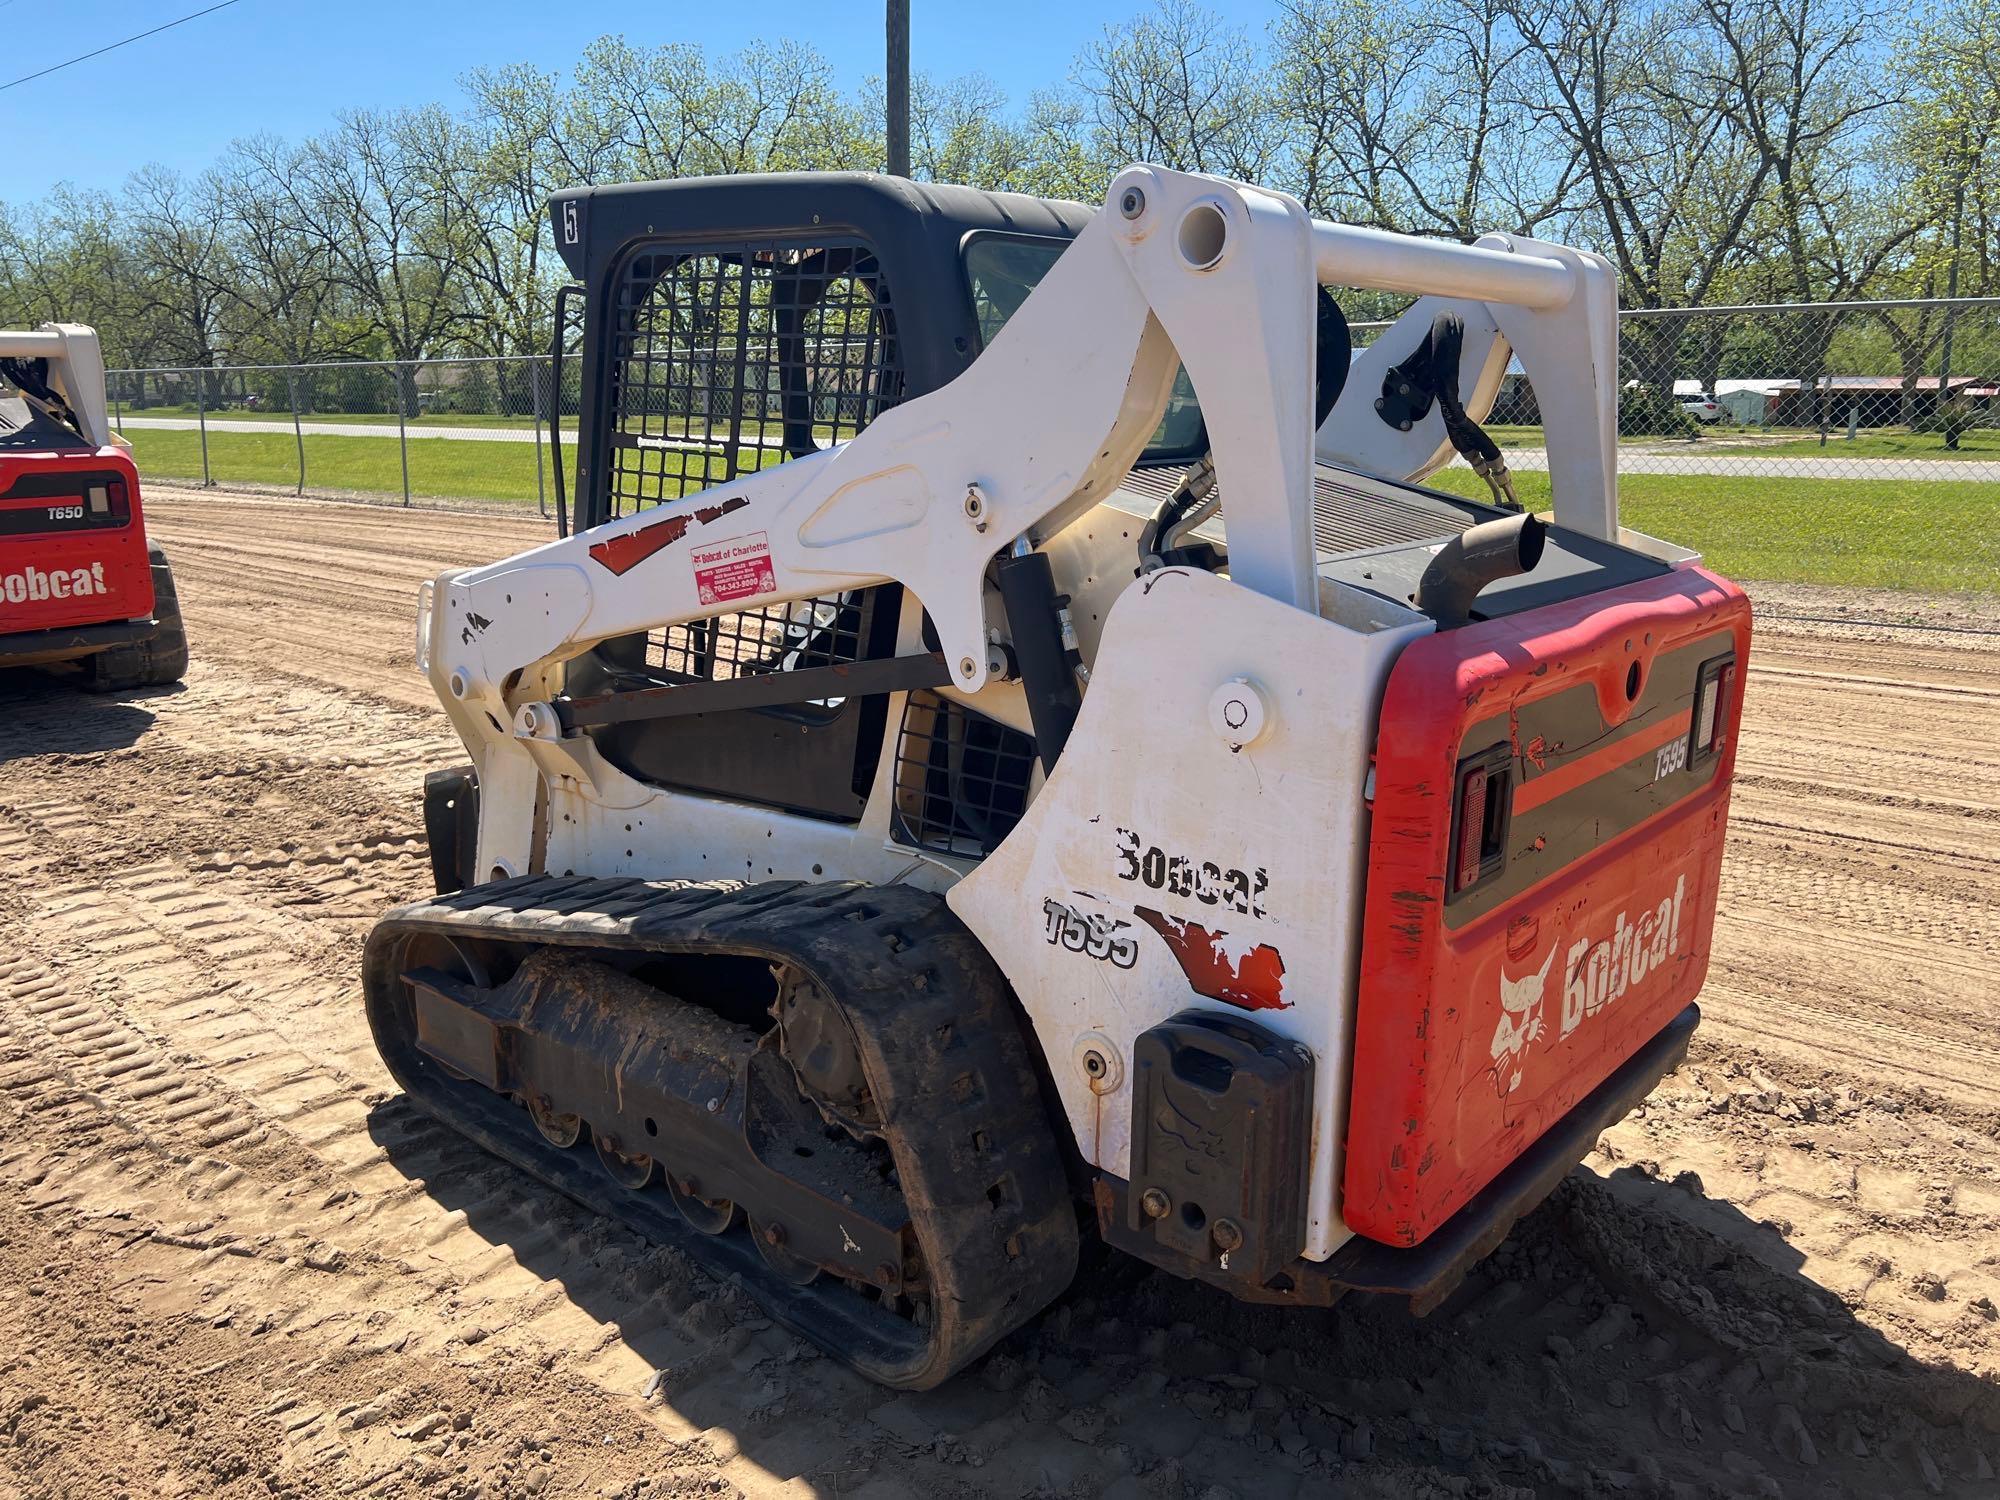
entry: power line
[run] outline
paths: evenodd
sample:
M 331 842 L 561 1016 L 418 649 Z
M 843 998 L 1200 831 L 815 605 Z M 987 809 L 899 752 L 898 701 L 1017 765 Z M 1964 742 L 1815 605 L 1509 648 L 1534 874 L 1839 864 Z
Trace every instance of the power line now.
M 220 0 L 206 8 L 70 59 L 0 85 L 1 92 L 49 75 L 174 28 L 237 3 L 239 0 Z

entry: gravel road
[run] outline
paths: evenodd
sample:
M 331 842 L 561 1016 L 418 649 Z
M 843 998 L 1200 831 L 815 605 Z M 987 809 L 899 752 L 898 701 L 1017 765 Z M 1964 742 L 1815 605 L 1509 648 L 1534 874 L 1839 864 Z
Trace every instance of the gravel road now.
M 940 1392 L 892 1397 L 848 1375 L 672 1253 L 646 1248 L 436 1127 L 401 1101 L 372 1053 L 358 998 L 359 947 L 378 912 L 427 888 L 418 785 L 456 750 L 410 660 L 413 589 L 436 568 L 511 552 L 547 535 L 529 520 L 151 491 L 148 513 L 177 566 L 197 660 L 185 689 L 94 700 L 27 672 L 0 682 L 0 1324 L 0 1496 L 917 1496 L 1298 1497 L 1324 1495 L 1995 1495 L 2000 1434 L 2000 668 L 1984 636 L 1773 621 L 1757 643 L 1715 961 L 1692 1059 L 1432 1318 L 1366 1300 L 1284 1316 L 1125 1265 L 1093 1270 L 1068 1298 Z

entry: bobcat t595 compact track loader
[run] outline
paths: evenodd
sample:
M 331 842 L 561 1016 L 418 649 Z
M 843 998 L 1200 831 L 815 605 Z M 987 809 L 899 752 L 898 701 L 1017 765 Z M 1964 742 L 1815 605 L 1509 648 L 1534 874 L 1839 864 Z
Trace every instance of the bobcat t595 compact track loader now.
M 417 649 L 473 765 L 431 775 L 425 801 L 439 895 L 388 913 L 366 947 L 365 997 L 380 1050 L 413 1100 L 532 1175 L 746 1283 L 777 1316 L 882 1383 L 932 1386 L 1054 1299 L 1074 1277 L 1081 1235 L 1251 1300 L 1314 1306 L 1362 1288 L 1431 1308 L 1684 1053 L 1708 959 L 1750 621 L 1746 598 L 1683 550 L 1619 527 L 1615 483 L 1616 295 L 1599 257 L 1507 235 L 1461 247 L 1315 221 L 1282 193 L 1139 165 L 1118 175 L 1101 209 L 858 175 L 735 178 L 573 191 L 552 200 L 553 229 L 583 305 L 572 527 L 548 546 L 425 587 Z M 1555 509 L 1548 523 L 1517 509 L 1507 468 L 1481 427 L 1513 353 L 1534 382 Z M 1410 310 L 1356 358 L 1330 286 L 1412 294 Z M 1490 482 L 1491 505 L 1419 485 L 1457 450 Z
M 171 572 L 162 552 L 148 545 L 135 466 L 106 417 L 104 372 L 96 333 L 80 325 L 50 324 L 33 331 L 0 331 L 0 667 L 80 662 L 87 686 L 107 690 L 178 681 L 187 668 L 187 646 Z

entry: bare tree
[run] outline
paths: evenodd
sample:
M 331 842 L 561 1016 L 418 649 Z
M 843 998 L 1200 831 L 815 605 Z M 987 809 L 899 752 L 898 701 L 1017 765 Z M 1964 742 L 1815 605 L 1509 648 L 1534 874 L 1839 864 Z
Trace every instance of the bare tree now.
M 1748 147 L 1769 190 L 1762 209 L 1772 216 L 1790 274 L 1789 296 L 1808 301 L 1830 289 L 1819 283 L 1814 248 L 1817 220 L 1830 207 L 1829 196 L 1864 152 L 1872 119 L 1894 101 L 1866 53 L 1886 17 L 1878 9 L 1857 0 L 1790 0 L 1779 6 L 1764 0 L 1698 0 L 1702 44 L 1684 49 L 1681 66 L 1663 71 L 1655 87 L 1690 118 L 1718 108 L 1736 139 Z
M 911 103 L 912 175 L 937 182 L 960 183 L 992 189 L 1019 189 L 1023 184 L 1026 151 L 1020 130 L 1007 119 L 1007 96 L 993 80 L 979 73 L 941 81 L 922 75 L 913 80 Z
M 74 321 L 94 324 L 105 331 L 105 347 L 113 361 L 151 357 L 163 347 L 157 322 L 133 316 L 132 301 L 136 272 L 114 201 L 106 194 L 81 191 L 66 183 L 55 186 L 44 202 L 26 209 L 0 208 L 0 301 L 10 322 Z
M 879 135 L 858 127 L 858 110 L 838 94 L 828 62 L 815 50 L 800 43 L 758 44 L 714 65 L 690 43 L 638 49 L 619 37 L 605 37 L 589 46 L 576 72 L 574 121 L 585 121 L 617 144 L 616 163 L 626 178 L 647 179 L 830 166 L 880 165 Z M 862 137 L 875 143 L 868 159 L 855 161 L 849 155 Z
M 1021 134 L 1021 190 L 1048 197 L 1091 202 L 1100 200 L 1108 187 L 1110 169 L 1093 153 L 1088 138 L 1089 102 L 1072 90 L 1051 87 L 1031 94 Z
M 472 323 L 462 292 L 476 258 L 477 238 L 455 175 L 472 169 L 470 151 L 461 125 L 439 108 L 391 114 L 357 113 L 344 117 L 337 130 L 306 144 L 289 197 L 299 225 L 317 238 L 327 252 L 335 281 L 346 291 L 387 355 L 401 366 L 437 352 Z M 417 414 L 414 376 L 404 367 L 398 384 L 405 412 Z
M 547 221 L 546 202 L 556 190 L 622 180 L 626 146 L 592 102 L 562 82 L 558 75 L 522 64 L 473 71 L 462 82 L 475 103 L 469 123 L 476 165 L 463 187 L 475 246 L 470 260 L 481 329 L 477 340 L 495 352 L 542 348 L 548 336 L 547 317 L 554 288 L 561 278 Z
M 1125 23 L 1107 27 L 1103 37 L 1084 48 L 1075 73 L 1089 101 L 1093 153 L 1109 168 L 1143 160 L 1182 170 L 1209 172 L 1253 182 L 1266 180 L 1278 150 L 1279 130 L 1267 75 L 1247 34 L 1191 0 L 1158 0 L 1153 9 Z
M 1565 211 L 1577 180 L 1582 153 L 1559 137 L 1531 130 L 1513 100 L 1528 49 L 1497 0 L 1443 0 L 1419 6 L 1410 0 L 1289 0 L 1274 30 L 1275 75 L 1294 181 L 1307 205 L 1317 213 L 1398 230 L 1439 234 L 1466 241 L 1495 228 L 1531 232 Z
M 331 248 L 297 211 L 292 194 L 304 169 L 300 152 L 271 137 L 262 136 L 235 143 L 220 170 L 229 216 L 228 228 L 233 267 L 229 320 L 234 328 L 233 351 L 237 358 L 283 363 L 304 363 L 359 351 L 351 339 L 337 332 L 346 321 L 334 316 L 338 287 Z
M 1191 0 L 1153 0 L 1083 48 L 1065 79 L 1014 104 L 984 75 L 913 81 L 913 169 L 918 176 L 1095 201 L 1117 168 L 1136 158 L 1288 187 L 1320 214 L 1465 240 L 1493 228 L 1533 231 L 1601 249 L 1619 269 L 1627 304 L 1666 308 L 1710 301 L 2000 289 L 2000 0 L 1932 0 L 1884 67 L 1876 0 L 1282 0 L 1268 46 Z M 545 209 L 551 192 L 583 184 L 751 171 L 882 166 L 880 79 L 843 93 L 820 52 L 787 40 L 716 57 L 688 44 L 645 46 L 604 36 L 565 75 L 523 64 L 468 74 L 469 109 L 354 114 L 297 149 L 263 138 L 234 146 L 214 173 L 188 177 L 149 167 L 133 177 L 121 201 L 60 187 L 34 207 L 0 208 L 0 314 L 11 320 L 83 316 L 100 324 L 114 360 L 313 359 L 333 355 L 503 354 L 541 348 L 560 266 Z M 1648 379 L 1668 374 L 1679 351 L 1666 321 L 1629 332 Z M 1897 346 L 1908 364 L 1932 341 L 1921 328 Z M 1696 355 L 1705 370 L 1723 357 L 1720 344 Z
M 1628 304 L 1647 308 L 1699 303 L 1739 252 L 1770 167 L 1734 139 L 1725 99 L 1698 97 L 1673 85 L 1678 67 L 1695 38 L 1677 0 L 1502 0 L 1535 65 L 1523 73 L 1517 102 L 1534 128 L 1546 130 L 1576 154 L 1582 193 L 1576 227 L 1587 242 L 1596 242 L 1618 268 Z
M 133 310 L 158 320 L 175 362 L 206 367 L 216 364 L 224 312 L 232 300 L 233 258 L 228 241 L 228 214 L 223 181 L 212 172 L 192 181 L 165 167 L 150 166 L 133 175 L 126 185 L 123 221 L 141 274 L 135 280 Z

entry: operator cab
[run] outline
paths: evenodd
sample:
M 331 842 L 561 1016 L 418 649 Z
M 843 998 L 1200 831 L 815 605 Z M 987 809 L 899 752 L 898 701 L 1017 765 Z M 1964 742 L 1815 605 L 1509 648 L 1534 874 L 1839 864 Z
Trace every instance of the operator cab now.
M 1085 205 L 861 173 L 757 175 L 580 189 L 550 200 L 555 241 L 575 281 L 558 308 L 582 307 L 580 338 L 558 313 L 556 388 L 579 392 L 573 488 L 556 431 L 562 525 L 582 530 L 849 440 L 885 409 L 948 385 L 977 359 L 1093 216 Z M 904 786 L 889 839 L 928 853 L 977 859 L 1005 838 L 1039 786 L 1037 742 L 1019 689 L 968 696 L 949 687 L 600 724 L 587 731 L 610 762 L 642 781 L 852 824 L 863 817 L 896 715 L 893 773 Z M 735 612 L 607 641 L 569 664 L 567 690 L 578 697 L 856 663 L 935 646 L 919 602 L 890 584 Z M 1215 488 L 1198 394 L 1182 371 L 1148 447 L 1120 489 L 1058 536 L 1038 539 L 1051 560 L 1081 663 L 1090 663 L 1109 606 L 1142 570 L 1169 565 L 1228 572 L 1227 501 Z M 1313 519 L 1324 608 L 1381 628 L 1418 619 L 1418 581 L 1446 540 L 1508 511 L 1440 490 L 1319 463 Z M 1553 526 L 1536 569 L 1481 593 L 1471 618 L 1489 618 L 1668 571 L 1663 562 Z M 1317 419 L 1323 423 L 1349 372 L 1350 334 L 1337 303 L 1319 292 Z M 705 604 L 759 594 L 754 536 L 694 562 Z

